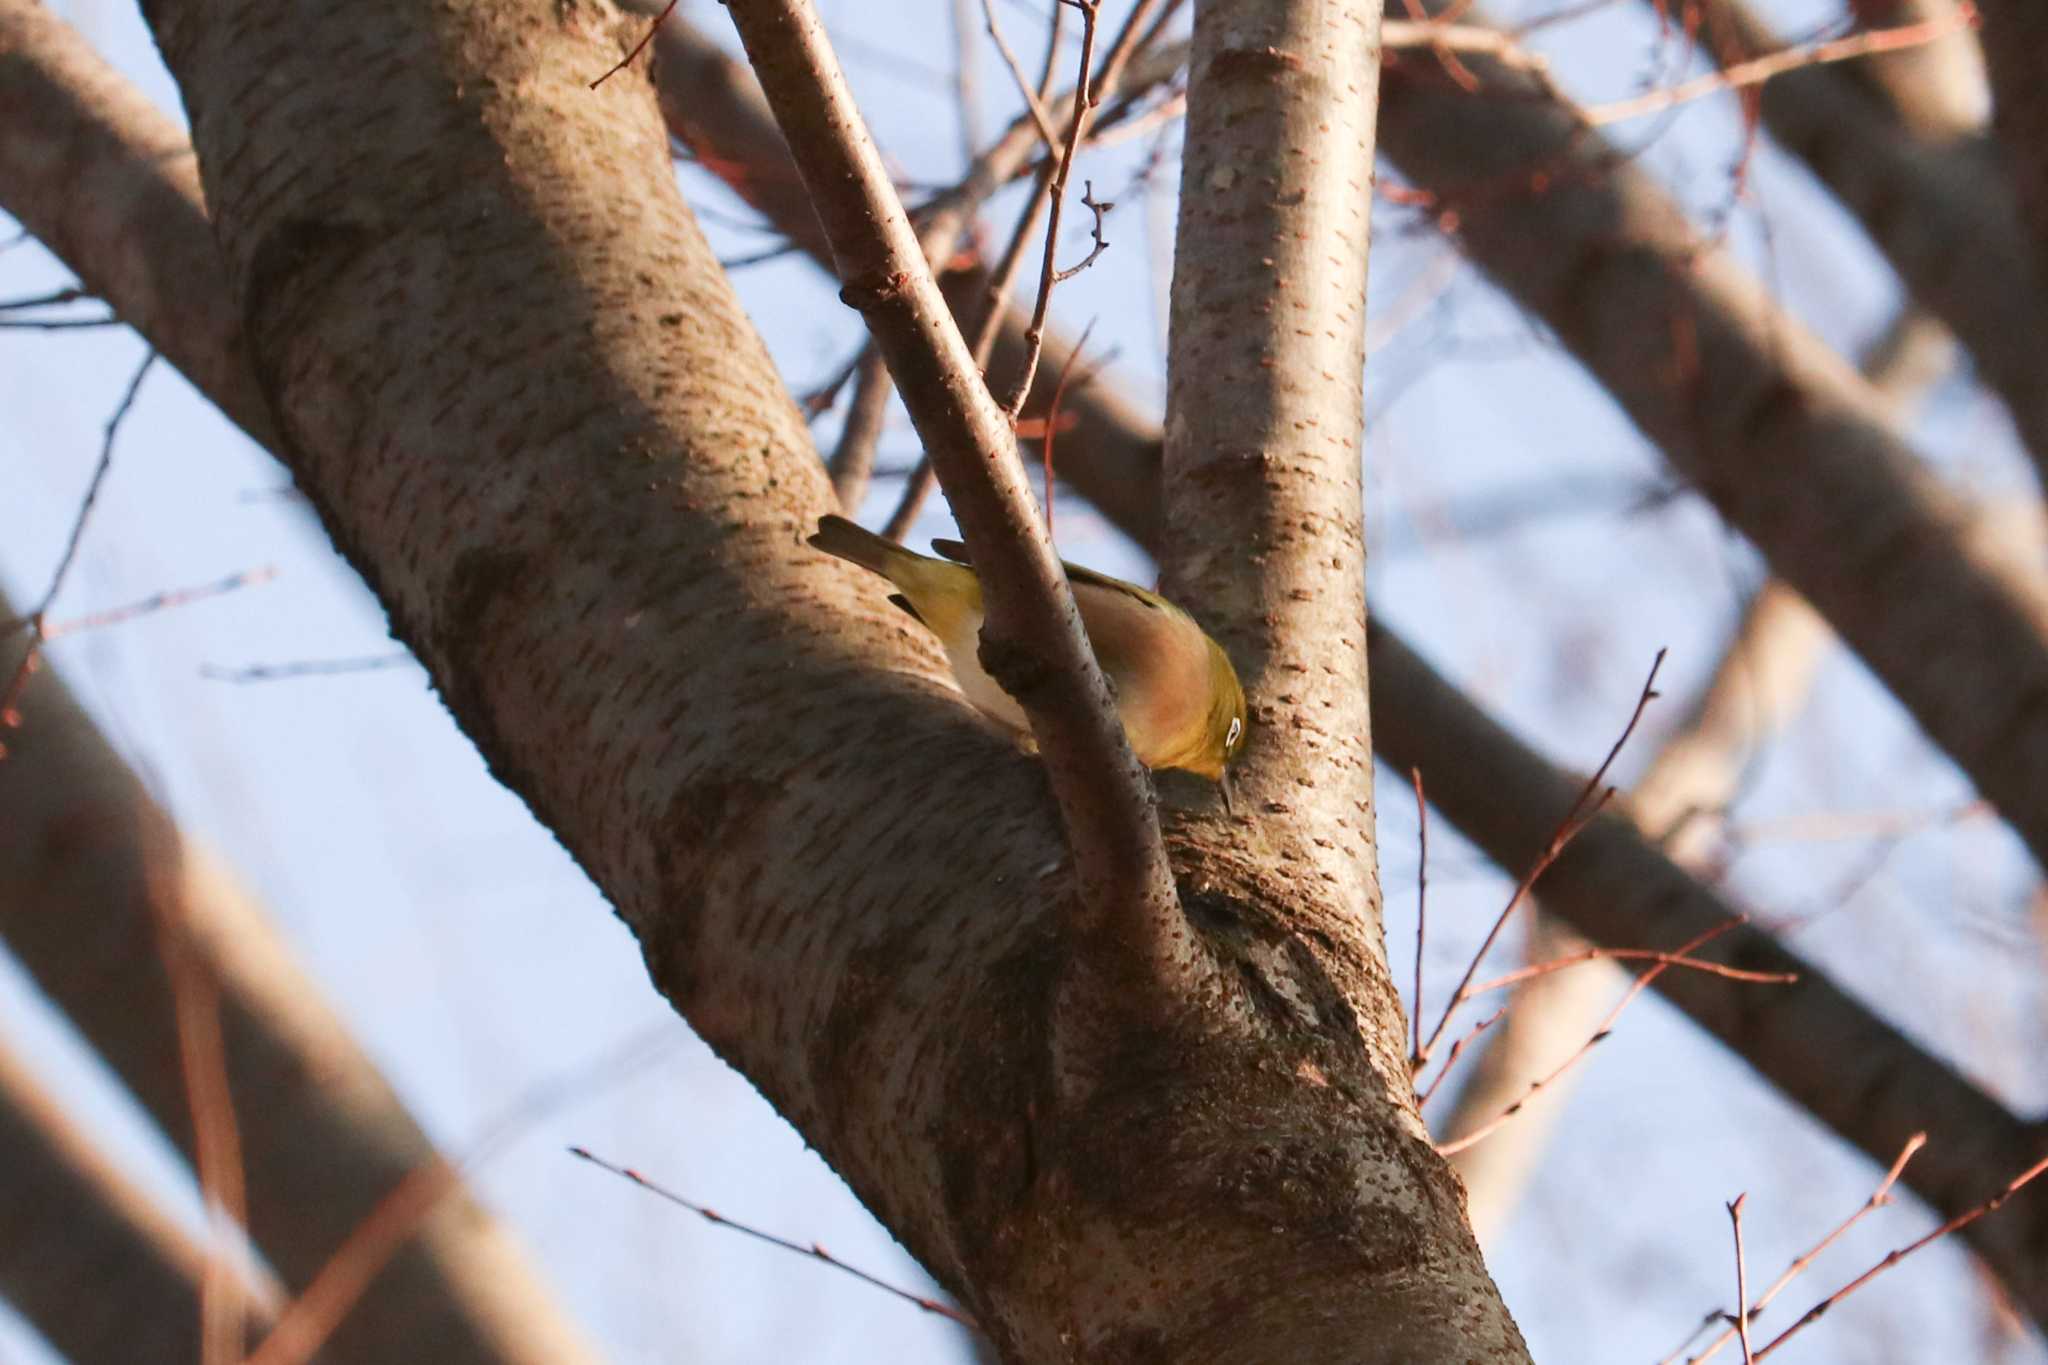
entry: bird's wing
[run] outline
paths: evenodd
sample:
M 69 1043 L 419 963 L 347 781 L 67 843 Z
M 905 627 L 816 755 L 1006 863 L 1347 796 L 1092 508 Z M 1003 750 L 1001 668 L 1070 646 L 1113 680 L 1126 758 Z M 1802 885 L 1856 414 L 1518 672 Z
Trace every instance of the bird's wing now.
M 1154 610 L 1162 610 L 1166 605 L 1163 599 L 1133 584 L 1070 562 L 1062 561 L 1068 577 L 1072 583 L 1089 585 L 1123 594 Z M 965 565 L 972 565 L 963 542 L 950 539 L 935 539 L 930 543 L 934 552 L 945 559 Z

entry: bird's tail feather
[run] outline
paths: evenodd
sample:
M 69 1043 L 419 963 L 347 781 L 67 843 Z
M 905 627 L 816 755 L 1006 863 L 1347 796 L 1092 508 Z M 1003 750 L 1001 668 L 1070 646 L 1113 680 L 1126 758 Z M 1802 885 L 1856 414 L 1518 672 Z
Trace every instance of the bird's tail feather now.
M 828 514 L 821 518 L 816 532 L 808 538 L 808 543 L 818 549 L 887 577 L 894 577 L 890 569 L 901 558 L 915 556 L 897 544 L 838 515 Z

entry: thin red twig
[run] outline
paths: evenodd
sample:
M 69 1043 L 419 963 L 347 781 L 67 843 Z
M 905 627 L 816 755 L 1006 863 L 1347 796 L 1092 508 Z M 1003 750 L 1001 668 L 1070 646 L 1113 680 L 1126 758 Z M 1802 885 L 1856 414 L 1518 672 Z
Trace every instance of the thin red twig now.
M 1799 1319 L 1756 1353 L 1756 1359 L 1762 1360 L 1846 1298 L 1900 1261 L 1997 1210 L 2014 1194 L 2048 1170 L 2047 1155 L 2010 1181 L 1989 1199 L 1942 1224 L 1922 1237 L 1889 1253 L 1869 1269 L 1818 1303 Z
M 645 33 L 620 61 L 590 83 L 589 88 L 595 90 L 620 71 L 626 68 L 645 50 L 658 34 L 661 26 L 676 8 L 679 0 L 668 0 L 667 4 L 649 25 Z
M 1062 404 L 1068 384 L 1095 325 L 1095 320 L 1091 319 L 1062 365 L 1046 413 L 1042 438 L 1042 453 L 1045 521 L 1049 538 L 1054 534 L 1055 483 L 1054 466 L 1054 450 Z
M 1472 986 L 1468 994 L 1476 996 L 1515 985 L 1527 980 L 1595 960 L 1644 960 L 1696 971 L 1734 981 L 1759 984 L 1792 984 L 1799 980 L 1797 972 L 1776 972 L 1741 969 L 1718 963 L 1647 949 L 1590 948 L 1582 951 L 1523 967 Z
M 1419 768 L 1412 767 L 1410 771 L 1417 812 L 1419 857 L 1417 876 L 1417 919 L 1413 992 L 1411 1004 L 1413 1023 L 1413 1045 L 1411 1053 L 1411 1075 L 1418 1073 L 1422 1064 L 1423 968 L 1426 934 L 1426 900 L 1428 849 L 1428 824 L 1424 782 Z
M 1066 190 L 1074 160 L 1085 137 L 1088 119 L 1096 101 L 1091 82 L 1099 0 L 1056 0 L 1077 9 L 1082 17 L 1082 44 L 1072 116 L 1058 164 L 1049 183 L 1048 217 L 1039 288 L 1025 336 L 1025 357 L 1020 376 L 1004 409 L 1013 426 L 1030 392 L 1043 347 L 1044 331 L 1052 291 L 1058 279 L 1057 246 Z
M 1576 835 L 1599 814 L 1613 794 L 1612 788 L 1602 789 L 1605 776 L 1636 729 L 1650 702 L 1658 697 L 1654 685 L 1667 651 L 1659 648 L 1629 720 L 1602 763 L 1590 777 L 1559 824 L 1541 856 L 1518 883 L 1510 899 L 1474 955 L 1437 1024 L 1412 1063 L 1418 1073 L 1444 1032 L 1454 1012 L 1470 998 L 1472 982 L 1482 961 L 1494 945 L 1513 914 L 1527 898 L 1535 882 L 1555 862 Z
M 1927 1142 L 1927 1133 L 1921 1132 L 1910 1137 L 1879 1184 L 1864 1203 L 1791 1264 L 1747 1310 L 1747 1318 L 1753 1322 L 1775 1298 L 1812 1265 L 1815 1260 L 1868 1214 L 1892 1203 L 1892 1191 L 1902 1176 L 1906 1165 Z M 1698 1354 L 1687 1358 L 1686 1365 L 1698 1365 L 1714 1356 L 1730 1341 L 1736 1339 L 1737 1329 L 1732 1324 Z M 1657 1364 L 1672 1365 L 1679 1353 L 1674 1351 Z M 1708 1325 L 1727 1315 L 1715 1312 L 1706 1319 Z
M 1447 1156 L 1475 1145 L 1496 1131 L 1517 1114 L 1529 1100 L 1589 1054 L 1592 1048 L 1609 1037 L 1620 1016 L 1671 964 L 1659 961 L 1634 981 L 1622 998 L 1601 1023 L 1589 1040 L 1549 1073 L 1531 1084 L 1523 1096 L 1490 1120 L 1458 1138 L 1438 1145 L 1438 1153 Z M 1672 953 L 1673 958 L 1686 958 L 1694 950 L 1746 923 L 1746 917 L 1737 917 L 1703 932 Z

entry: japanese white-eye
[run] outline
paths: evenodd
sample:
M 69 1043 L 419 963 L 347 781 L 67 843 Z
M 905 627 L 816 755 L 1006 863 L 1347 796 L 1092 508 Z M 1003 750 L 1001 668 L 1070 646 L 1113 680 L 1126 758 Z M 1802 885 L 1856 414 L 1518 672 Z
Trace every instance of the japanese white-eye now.
M 1244 744 L 1247 703 L 1227 653 L 1183 610 L 1152 591 L 1069 563 L 1065 568 L 1086 633 L 1115 694 L 1116 704 L 1134 752 L 1148 767 L 1186 769 L 1218 783 L 1229 806 L 1228 766 Z M 836 515 L 826 515 L 809 544 L 881 575 L 901 590 L 890 599 L 931 630 L 942 645 L 963 693 L 976 708 L 1005 727 L 1028 735 L 1029 723 L 1020 706 L 984 671 L 977 654 L 983 615 L 982 586 L 959 541 L 935 540 L 932 546 L 944 559 L 920 555 Z

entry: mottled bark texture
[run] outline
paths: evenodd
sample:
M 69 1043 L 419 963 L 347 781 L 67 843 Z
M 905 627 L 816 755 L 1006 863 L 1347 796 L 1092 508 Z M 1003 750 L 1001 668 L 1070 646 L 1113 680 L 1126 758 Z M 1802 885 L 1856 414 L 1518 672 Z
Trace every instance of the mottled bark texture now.
M 2048 767 L 2048 577 L 1990 537 L 1965 534 L 1966 514 L 1886 425 L 1881 401 L 1851 367 L 1787 315 L 1729 257 L 1700 238 L 1675 203 L 1531 76 L 1474 53 L 1465 64 L 1484 84 L 1470 93 L 1421 56 L 1387 70 L 1381 140 L 1389 157 L 1436 198 L 1467 256 L 1556 333 L 1677 468 L 1824 616 L 2029 844 L 2037 859 L 2048 863 L 2048 808 L 2038 778 Z
M 193 1158 L 195 1141 L 161 934 L 174 933 L 220 992 L 224 1066 L 236 1105 L 250 1237 L 289 1291 L 304 1289 L 360 1222 L 410 1171 L 441 1158 L 247 896 L 211 855 L 186 841 L 49 670 L 28 685 L 0 783 L 0 939 L 180 1150 Z M 437 1204 L 375 1281 L 321 1359 L 364 1364 L 419 1358 L 478 1365 L 557 1365 L 594 1359 L 557 1310 L 508 1235 L 459 1186 Z M 196 1359 L 141 1353 L 127 1359 Z
M 184 1362 L 200 1360 L 200 1286 L 207 1253 L 154 1200 L 130 1181 L 48 1092 L 13 1051 L 0 1045 L 0 1237 L 0 1295 L 64 1357 L 83 1364 L 129 1360 Z M 275 1302 L 263 1288 L 240 1286 L 258 1334 L 272 1317 Z
M 2041 1155 L 2048 1129 L 2019 1120 L 1989 1096 L 1901 1035 L 1766 933 L 1743 925 L 1698 951 L 1699 956 L 1748 970 L 1797 973 L 1793 985 L 1751 986 L 1692 971 L 1667 971 L 1656 981 L 1659 993 L 1881 1166 L 1890 1164 L 1912 1133 L 1926 1131 L 1931 1141 L 1910 1166 L 1902 1182 L 1946 1218 L 1980 1204 Z M 1432 803 L 1503 868 L 1532 867 L 1582 790 L 1582 780 L 1551 766 L 1448 687 L 1404 645 L 1374 627 L 1373 705 L 1381 715 L 1400 714 L 1408 725 L 1381 727 L 1382 755 L 1396 766 L 1420 768 Z M 1722 899 L 1686 875 L 1618 815 L 1606 813 L 1580 834 L 1534 888 L 1537 895 L 1587 937 L 1610 946 L 1673 948 L 1736 917 Z M 2028 1188 L 1997 1213 L 1972 1224 L 1964 1235 L 2022 1310 L 2048 1323 L 2048 1193 Z
M 1975 36 L 1959 32 L 1923 51 L 1908 50 L 1861 62 L 1813 65 L 1781 75 L 1760 88 L 1763 124 L 1775 141 L 1802 160 L 1858 221 L 1918 303 L 1946 322 L 1973 357 L 1982 380 L 2005 404 L 2037 470 L 2048 469 L 2048 384 L 2041 383 L 2041 357 L 2048 352 L 2048 291 L 2020 217 L 2001 151 L 1969 112 L 1982 88 L 1968 62 Z M 1701 0 L 1701 35 L 1708 52 L 1726 64 L 1782 48 L 1775 30 L 1742 0 Z M 2037 85 L 2038 63 L 2028 62 L 2029 89 Z
M 1195 11 L 1172 292 L 1164 457 L 1166 531 L 1158 546 L 1165 590 L 1192 608 L 1235 659 L 1246 686 L 1252 729 L 1236 778 L 1243 814 L 1210 840 L 1250 867 L 1265 865 L 1294 883 L 1293 930 L 1298 942 L 1319 942 L 1351 981 L 1387 1121 L 1420 1134 L 1405 1057 L 1403 1015 L 1385 963 L 1372 800 L 1373 751 L 1367 706 L 1362 479 L 1364 323 L 1380 44 L 1378 0 L 1198 0 Z M 1435 1272 L 1493 1311 L 1472 1349 L 1505 1360 L 1525 1353 L 1517 1330 L 1497 1303 L 1473 1241 L 1462 1225 L 1434 1249 Z M 1456 1179 L 1431 1153 L 1414 1175 L 1451 1200 Z
M 634 34 L 593 4 L 160 4 L 150 14 L 186 97 L 230 278 L 291 465 L 485 754 L 593 873 L 640 938 L 655 979 L 711 1043 L 742 1068 L 1019 1360 L 1483 1360 L 1506 1329 L 1495 1297 L 1472 1282 L 1457 1199 L 1415 1123 L 1389 1115 L 1381 1046 L 1366 1041 L 1386 1010 L 1350 948 L 1291 931 L 1297 876 L 1276 864 L 1190 849 L 1182 888 L 1219 982 L 1171 1028 L 1081 1031 L 1100 1085 L 1070 1085 L 1069 947 L 1051 929 L 1073 880 L 1041 769 L 960 702 L 935 648 L 872 584 L 800 544 L 832 497 L 803 425 L 674 191 L 651 93 L 632 72 L 587 90 Z

